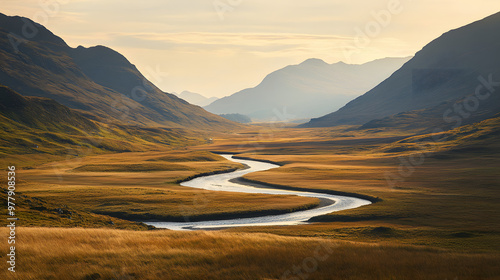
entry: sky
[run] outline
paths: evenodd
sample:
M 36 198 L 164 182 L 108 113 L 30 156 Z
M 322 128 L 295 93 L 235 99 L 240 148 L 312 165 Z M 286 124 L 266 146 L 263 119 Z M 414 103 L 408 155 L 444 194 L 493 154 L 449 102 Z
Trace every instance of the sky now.
M 63 38 L 71 47 L 103 45 L 122 53 L 149 79 L 164 91 L 179 93 L 184 90 L 196 92 L 208 97 L 222 97 L 259 84 L 267 74 L 291 64 L 297 64 L 309 58 L 318 58 L 330 63 L 341 61 L 358 64 L 385 57 L 400 57 L 413 55 L 428 43 L 442 34 L 500 11 L 500 1 L 496 0 L 312 0 L 305 1 L 293 0 L 149 0 L 141 1 L 119 0 L 2 0 L 0 11 L 5 14 L 25 16 L 45 26 L 55 34 Z

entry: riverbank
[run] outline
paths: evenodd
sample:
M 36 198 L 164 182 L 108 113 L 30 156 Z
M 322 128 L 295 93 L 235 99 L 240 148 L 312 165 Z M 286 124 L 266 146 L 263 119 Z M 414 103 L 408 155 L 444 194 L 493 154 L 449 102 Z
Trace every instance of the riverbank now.
M 242 215 L 235 218 L 223 219 L 201 220 L 186 219 L 182 222 L 157 221 L 145 220 L 141 221 L 148 225 L 160 228 L 166 228 L 176 230 L 185 230 L 208 229 L 247 226 L 294 225 L 307 222 L 310 218 L 338 211 L 355 208 L 372 203 L 370 201 L 354 197 L 311 192 L 284 190 L 280 189 L 261 183 L 255 183 L 251 186 L 248 184 L 239 184 L 236 180 L 240 180 L 244 175 L 256 172 L 269 170 L 279 167 L 278 165 L 260 160 L 245 159 L 237 158 L 232 154 L 220 154 L 226 159 L 250 167 L 243 170 L 239 170 L 228 173 L 217 174 L 195 178 L 189 181 L 183 182 L 181 185 L 185 187 L 215 191 L 222 191 L 242 193 L 281 195 L 293 195 L 308 198 L 315 198 L 321 200 L 316 206 L 280 214 L 268 214 L 256 217 L 250 217 Z

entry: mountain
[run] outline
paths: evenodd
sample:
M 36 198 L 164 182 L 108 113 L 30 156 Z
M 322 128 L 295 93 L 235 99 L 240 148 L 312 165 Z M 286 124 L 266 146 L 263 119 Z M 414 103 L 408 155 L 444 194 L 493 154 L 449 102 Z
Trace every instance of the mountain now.
M 473 93 L 462 98 L 450 100 L 428 108 L 403 112 L 379 119 L 372 120 L 362 125 L 359 130 L 368 129 L 395 128 L 401 130 L 412 130 L 416 132 L 430 133 L 434 131 L 444 131 L 455 128 L 460 126 L 473 124 L 489 118 L 500 111 L 500 95 L 496 94 L 492 94 L 488 97 L 486 102 L 477 103 L 478 105 L 477 110 L 468 112 L 466 109 L 461 116 L 459 111 L 454 112 L 456 105 L 467 103 L 476 98 Z
M 386 58 L 359 65 L 346 64 L 342 62 L 329 64 L 319 59 L 309 59 L 298 65 L 291 65 L 267 75 L 259 85 L 253 88 L 245 89 L 230 96 L 222 98 L 205 107 L 210 112 L 218 114 L 240 113 L 248 116 L 255 120 L 268 120 L 307 119 L 320 116 L 339 108 L 349 101 L 377 85 L 405 63 L 410 58 Z
M 42 26 L 28 19 L 16 16 L 12 17 L 0 14 L 0 83 L 7 86 L 23 95 L 50 98 L 67 107 L 79 110 L 90 118 L 104 122 L 123 123 L 145 126 L 162 126 L 201 129 L 228 129 L 239 125 L 223 118 L 207 112 L 201 108 L 190 104 L 174 95 L 163 92 L 147 79 L 121 54 L 104 46 L 71 48 L 64 41 Z
M 247 116 L 239 114 L 233 113 L 235 114 L 221 114 L 220 116 L 232 121 L 239 123 L 244 123 L 244 124 L 253 122 L 252 121 L 251 118 L 250 118 Z
M 500 110 L 498 103 L 492 102 L 483 96 L 492 96 L 500 80 L 500 56 L 497 52 L 500 48 L 500 12 L 484 19 L 454 30 L 447 32 L 427 45 L 402 67 L 387 79 L 371 90 L 352 101 L 337 111 L 317 119 L 313 119 L 304 127 L 322 127 L 348 124 L 353 125 L 360 125 L 377 119 L 390 118 L 377 124 L 381 126 L 383 122 L 394 124 L 403 121 L 404 115 L 390 117 L 396 114 L 413 111 L 413 123 L 419 123 L 419 112 L 430 113 L 432 109 L 444 103 L 449 103 L 449 107 L 434 111 L 432 118 L 444 120 L 448 123 L 458 123 L 459 119 L 469 119 L 470 115 L 476 115 L 480 113 L 483 119 L 490 117 Z M 480 86 L 479 97 L 473 95 Z M 486 105 L 489 109 L 483 110 Z
M 62 105 L 52 99 L 41 97 L 22 96 L 6 86 L 0 85 L 0 157 L 7 155 L 37 154 L 52 155 L 65 155 L 69 157 L 79 155 L 86 155 L 92 152 L 102 152 L 111 151 L 116 152 L 141 151 L 166 145 L 185 145 L 189 143 L 199 143 L 196 137 L 200 134 L 182 129 L 160 127 L 156 128 L 127 125 L 103 123 L 89 119 L 81 112 Z
M 177 95 L 177 96 L 182 99 L 192 104 L 197 105 L 203 107 L 208 105 L 218 99 L 217 97 L 212 97 L 208 98 L 200 94 L 187 91 L 184 91 Z

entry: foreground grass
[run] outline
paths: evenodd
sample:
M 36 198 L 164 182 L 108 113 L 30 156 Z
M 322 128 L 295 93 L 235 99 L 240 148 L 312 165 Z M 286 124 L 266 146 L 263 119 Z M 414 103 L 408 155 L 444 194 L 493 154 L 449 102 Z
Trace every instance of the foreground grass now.
M 500 254 L 461 254 L 448 251 L 408 246 L 396 246 L 341 242 L 325 239 L 288 237 L 266 234 L 254 234 L 211 232 L 135 231 L 95 229 L 18 228 L 17 256 L 16 273 L 12 274 L 3 268 L 0 272 L 1 279 L 188 279 L 363 279 L 409 279 L 413 280 L 426 279 L 498 279 Z M 7 228 L 0 229 L 2 236 L 7 235 Z M 6 257 L 3 253 L 0 259 L 4 264 Z

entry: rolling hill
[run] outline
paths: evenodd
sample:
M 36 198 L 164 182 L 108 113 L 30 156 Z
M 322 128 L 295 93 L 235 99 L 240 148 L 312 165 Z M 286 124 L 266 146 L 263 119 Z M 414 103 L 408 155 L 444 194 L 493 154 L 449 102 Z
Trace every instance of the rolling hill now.
M 346 64 L 342 62 L 329 64 L 319 59 L 309 59 L 298 65 L 291 65 L 267 75 L 259 85 L 253 88 L 245 89 L 230 96 L 222 98 L 205 107 L 210 112 L 220 114 L 238 113 L 246 115 L 255 120 L 277 120 L 282 121 L 292 119 L 307 119 L 320 116 L 339 108 L 349 101 L 377 85 L 405 63 L 410 58 L 386 58 L 359 65 Z
M 67 131 L 65 132 L 85 130 L 90 132 L 98 130 L 96 123 L 86 118 L 81 114 L 64 106 L 49 98 L 37 97 L 23 97 L 9 88 L 0 85 L 0 114 L 4 117 L 10 119 L 11 122 L 16 122 L 21 125 L 36 129 L 40 129 L 48 131 Z
M 217 97 L 212 97 L 208 98 L 200 94 L 188 91 L 184 91 L 179 94 L 177 94 L 178 97 L 192 104 L 197 105 L 202 107 L 206 106 L 210 104 L 218 99 Z
M 71 109 L 51 99 L 43 97 L 25 97 L 7 87 L 0 85 L 0 160 L 7 156 L 34 155 L 56 155 L 69 157 L 94 153 L 140 151 L 173 145 L 179 146 L 200 142 L 199 133 L 195 135 L 191 132 L 178 128 L 167 128 L 159 127 L 155 128 L 132 125 L 102 123 L 88 118 L 78 110 Z M 29 164 L 29 160 L 24 159 L 21 164 Z
M 390 77 L 368 92 L 352 101 L 337 111 L 316 119 L 313 119 L 303 127 L 322 127 L 349 124 L 354 125 L 361 125 L 377 119 L 385 119 L 369 125 L 394 125 L 398 122 L 406 122 L 402 119 L 410 114 L 414 115 L 410 122 L 418 123 L 421 116 L 427 119 L 444 120 L 448 125 L 458 123 L 458 118 L 471 120 L 469 115 L 480 116 L 475 122 L 492 116 L 500 110 L 500 105 L 496 102 L 488 101 L 500 79 L 500 57 L 498 53 L 500 46 L 500 38 L 498 31 L 500 27 L 500 12 L 484 19 L 454 30 L 447 32 L 427 45 L 408 62 Z M 448 103 L 448 107 L 437 108 L 444 103 Z M 409 114 L 392 115 L 407 112 Z
M 25 96 L 33 96 L 50 98 L 70 108 L 80 110 L 88 117 L 108 123 L 117 123 L 147 126 L 162 126 L 182 128 L 223 130 L 238 127 L 238 125 L 223 118 L 207 112 L 201 108 L 190 104 L 174 95 L 162 91 L 149 81 L 121 54 L 104 46 L 71 48 L 61 39 L 42 26 L 28 19 L 16 16 L 12 17 L 0 14 L 0 83 L 7 86 Z M 25 33 L 28 29 L 32 33 Z

